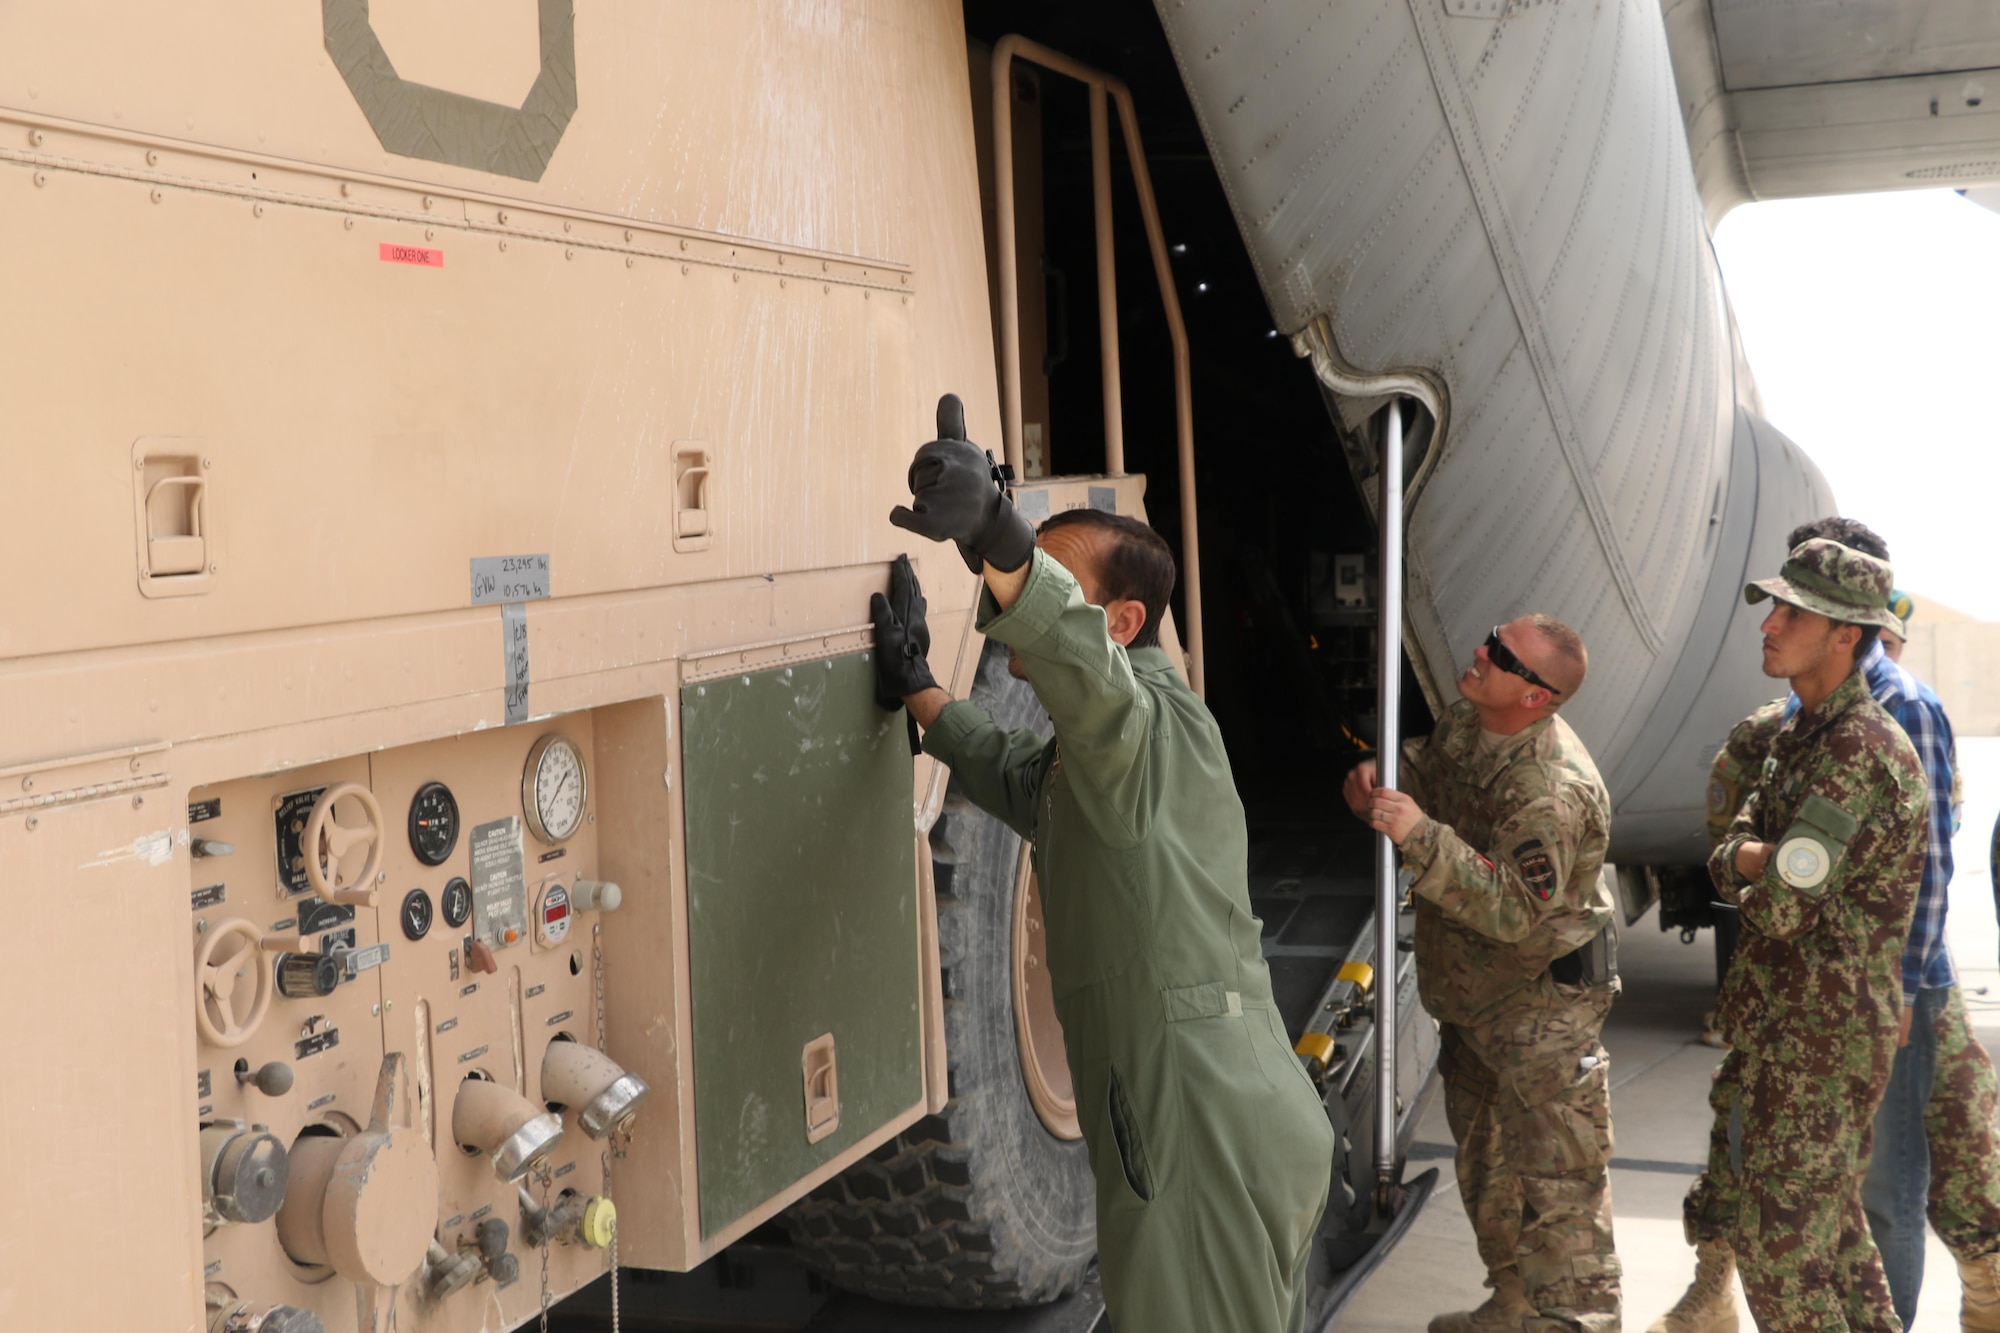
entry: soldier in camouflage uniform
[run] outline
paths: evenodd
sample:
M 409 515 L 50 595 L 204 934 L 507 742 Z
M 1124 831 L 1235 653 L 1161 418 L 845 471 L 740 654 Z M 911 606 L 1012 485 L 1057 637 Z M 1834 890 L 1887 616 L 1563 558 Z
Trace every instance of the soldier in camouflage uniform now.
M 1428 739 L 1408 746 L 1400 792 L 1375 786 L 1373 764 L 1357 767 L 1345 787 L 1351 809 L 1398 842 L 1417 897 L 1416 963 L 1424 1006 L 1442 1025 L 1446 1110 L 1457 1147 L 1457 1178 L 1494 1294 L 1478 1310 L 1438 1316 L 1431 1333 L 1528 1328 L 1614 1330 L 1620 1326 L 1619 1264 L 1613 1243 L 1608 1171 L 1612 1143 L 1607 1058 L 1598 1036 L 1617 988 L 1611 961 L 1613 901 L 1601 870 L 1608 840 L 1609 800 L 1595 765 L 1574 732 L 1554 712 L 1581 685 L 1588 663 L 1574 631 L 1543 615 L 1497 627 L 1457 685 L 1463 696 Z
M 1855 663 L 1889 615 L 1887 563 L 1816 538 L 1794 548 L 1780 577 L 1748 585 L 1747 600 L 1777 600 L 1764 625 L 1764 670 L 1790 679 L 1801 709 L 1775 733 L 1761 771 L 1709 865 L 1720 892 L 1742 910 L 1742 936 L 1718 1008 L 1723 1032 L 1734 1048 L 1717 1087 L 1715 1109 L 1726 1124 L 1726 1151 L 1696 1183 L 1687 1203 L 1691 1234 L 1725 1240 L 1734 1253 L 1751 1310 L 1765 1333 L 1899 1328 L 1859 1196 L 1873 1122 L 1896 1048 L 1901 1005 L 1900 957 L 1914 907 L 1925 842 L 1926 780 L 1912 743 L 1872 696 Z
M 1945 889 L 1951 874 L 1949 842 L 1961 800 L 1960 773 L 1943 710 L 1934 693 L 1895 663 L 1885 628 L 1879 649 L 1864 653 L 1857 668 L 1874 696 L 1914 744 L 1930 785 L 1929 843 L 1917 896 L 1917 919 L 1903 952 L 1903 1005 L 1907 1032 L 1874 1123 L 1873 1153 L 1863 1187 L 1864 1205 L 1899 1319 L 1913 1319 L 1924 1269 L 1922 1236 L 1925 1212 L 1957 1262 L 1962 1286 L 1961 1327 L 1968 1333 L 2000 1327 L 2000 1144 L 1995 1133 L 2000 1091 L 1993 1064 L 1971 1030 L 1943 941 Z M 1695 1280 L 1679 1303 L 1651 1326 L 1648 1333 L 1724 1333 L 1735 1328 L 1732 1252 L 1702 1216 L 1716 1210 L 1691 1198 L 1687 1226 L 1699 1253 Z M 1739 779 L 1760 769 L 1776 730 L 1799 703 L 1794 698 L 1769 704 L 1738 725 L 1717 761 L 1709 792 L 1711 847 L 1747 793 Z M 1717 1069 L 1709 1182 L 1728 1179 L 1727 1120 L 1734 1101 L 1736 1067 L 1733 1058 Z M 1853 520 L 1830 518 L 1805 525 L 1793 534 L 1795 542 L 1819 535 L 1883 559 L 1888 549 L 1878 536 Z M 1914 607 L 1908 595 L 1892 590 L 1887 609 L 1905 627 Z
M 1735 1260 L 1721 1218 L 1730 1210 L 1713 1196 L 1731 1176 L 1729 1127 L 1738 1096 L 1738 1057 L 1732 1050 L 1714 1072 L 1709 1101 L 1713 1114 L 1706 1175 L 1684 1203 L 1684 1230 L 1697 1251 L 1696 1277 L 1680 1301 L 1648 1326 L 1647 1333 L 1735 1333 L 1737 1321 L 1734 1297 Z M 1765 704 L 1735 726 L 1714 760 L 1706 795 L 1707 827 L 1711 852 L 1725 839 L 1736 814 L 1759 779 L 1772 741 L 1786 719 L 1788 699 L 1782 697 Z M 1711 1031 L 1717 1016 L 1708 1015 Z

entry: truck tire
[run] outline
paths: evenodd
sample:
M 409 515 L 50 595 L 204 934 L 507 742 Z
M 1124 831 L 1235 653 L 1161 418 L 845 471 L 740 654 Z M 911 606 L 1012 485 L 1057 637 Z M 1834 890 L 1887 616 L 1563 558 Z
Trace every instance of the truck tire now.
M 787 1211 L 784 1218 L 801 1260 L 836 1286 L 894 1303 L 991 1310 L 1049 1302 L 1078 1287 L 1096 1251 L 1093 1181 L 1083 1141 L 1058 1137 L 1045 1126 L 1026 1088 L 1016 1030 L 1012 939 L 1021 839 L 963 798 L 954 782 L 930 836 L 935 878 L 950 1099 L 942 1112 L 925 1118 Z M 1029 688 L 1006 672 L 1006 648 L 987 643 L 972 696 L 1000 725 L 1049 732 L 1049 722 Z

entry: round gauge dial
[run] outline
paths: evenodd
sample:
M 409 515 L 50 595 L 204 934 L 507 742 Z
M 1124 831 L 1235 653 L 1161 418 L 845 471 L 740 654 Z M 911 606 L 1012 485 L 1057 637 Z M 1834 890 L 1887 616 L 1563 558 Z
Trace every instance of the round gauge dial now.
M 461 928 L 470 917 L 472 909 L 472 895 L 470 887 L 464 878 L 454 877 L 447 882 L 441 894 L 441 911 L 447 926 L 453 929 Z
M 443 864 L 455 849 L 459 834 L 459 810 L 453 794 L 442 782 L 430 782 L 421 787 L 412 800 L 408 817 L 408 836 L 413 853 L 422 864 L 433 867 Z
M 543 843 L 561 843 L 573 835 L 583 823 L 587 796 L 587 781 L 582 752 L 572 740 L 552 733 L 539 739 L 530 751 L 523 776 L 523 808 L 530 831 Z
M 420 887 L 409 891 L 402 903 L 400 913 L 400 925 L 407 939 L 414 941 L 422 939 L 430 930 L 433 920 L 433 905 L 430 896 Z

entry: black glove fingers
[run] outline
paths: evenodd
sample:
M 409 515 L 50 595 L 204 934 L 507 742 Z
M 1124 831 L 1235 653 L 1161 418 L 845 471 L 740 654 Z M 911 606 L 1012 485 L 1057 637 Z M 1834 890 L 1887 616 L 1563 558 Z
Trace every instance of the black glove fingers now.
M 906 552 L 891 564 L 889 601 L 893 607 L 894 613 L 915 651 L 913 655 L 927 656 L 931 642 L 927 621 L 927 601 Z
M 907 473 L 913 499 L 891 513 L 895 525 L 937 541 L 954 541 L 970 573 L 979 575 L 989 558 L 998 568 L 1018 568 L 1032 552 L 1034 530 L 1017 514 L 994 485 L 995 466 L 989 453 L 966 439 L 963 402 L 954 394 L 941 396 L 937 410 L 937 438 L 919 447 Z
M 937 405 L 936 420 L 937 438 L 944 440 L 967 440 L 963 402 L 956 394 L 946 393 L 940 397 Z

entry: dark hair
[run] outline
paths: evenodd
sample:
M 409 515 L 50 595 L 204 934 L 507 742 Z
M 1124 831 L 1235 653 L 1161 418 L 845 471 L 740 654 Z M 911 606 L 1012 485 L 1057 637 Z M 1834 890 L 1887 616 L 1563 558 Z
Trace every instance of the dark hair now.
M 1838 516 L 1829 516 L 1803 524 L 1792 530 L 1787 539 L 1787 551 L 1792 550 L 1805 541 L 1813 539 L 1825 539 L 1884 561 L 1891 559 L 1887 545 L 1879 535 L 1858 521 Z
M 1072 526 L 1090 528 L 1106 539 L 1093 568 L 1096 592 L 1103 601 L 1134 600 L 1144 605 L 1146 621 L 1131 643 L 1132 648 L 1158 647 L 1160 627 L 1177 577 L 1172 551 L 1155 530 L 1134 518 L 1089 508 L 1079 508 L 1058 513 L 1041 523 L 1040 533 Z
M 1853 651 L 1853 660 L 1857 665 L 1872 646 L 1877 642 L 1882 631 L 1878 625 L 1856 623 L 1856 628 L 1861 632 Z

